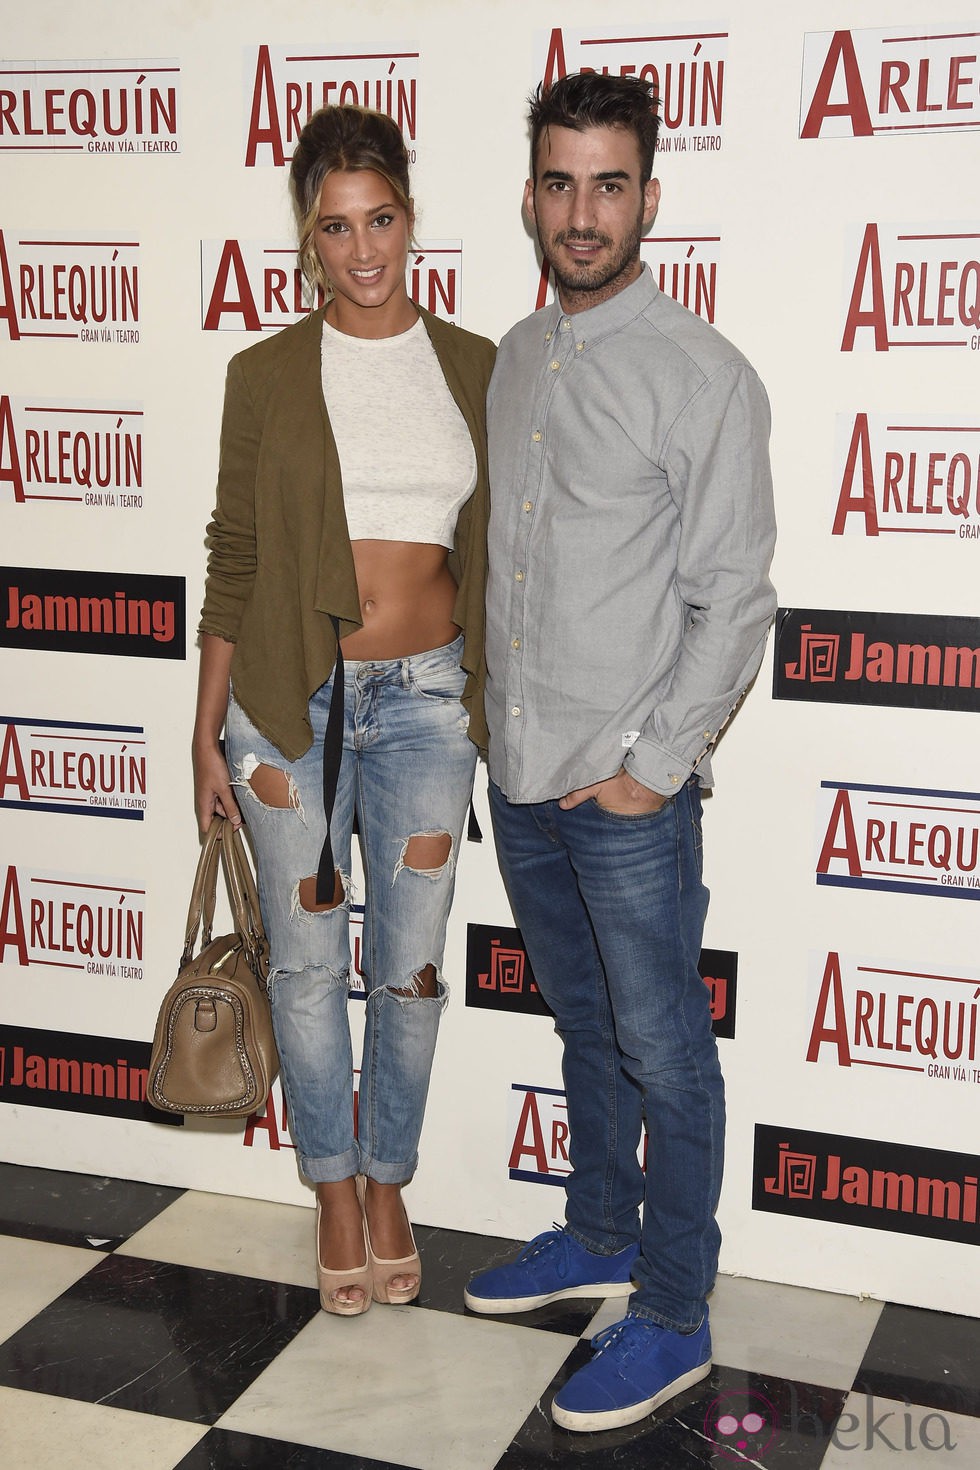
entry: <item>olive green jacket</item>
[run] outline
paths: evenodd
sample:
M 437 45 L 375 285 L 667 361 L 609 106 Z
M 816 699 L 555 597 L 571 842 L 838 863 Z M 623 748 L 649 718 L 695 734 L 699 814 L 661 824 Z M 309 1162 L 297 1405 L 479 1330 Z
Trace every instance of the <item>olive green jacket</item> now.
M 342 637 L 363 624 L 344 504 L 339 457 L 323 398 L 321 382 L 322 310 L 294 325 L 234 356 L 228 368 L 222 426 L 216 509 L 207 530 L 209 553 L 205 599 L 199 630 L 236 644 L 230 669 L 234 695 L 252 722 L 289 759 L 296 759 L 313 744 L 308 699 L 331 675 L 338 651 L 330 615 L 339 618 Z M 491 342 L 447 323 L 419 309 L 448 386 L 470 430 L 477 461 L 476 489 L 460 511 L 449 565 L 459 587 L 453 617 L 464 634 L 463 666 L 468 674 L 462 701 L 470 712 L 470 738 L 485 750 L 487 735 L 483 709 L 486 536 L 489 502 L 484 401 L 496 351 Z

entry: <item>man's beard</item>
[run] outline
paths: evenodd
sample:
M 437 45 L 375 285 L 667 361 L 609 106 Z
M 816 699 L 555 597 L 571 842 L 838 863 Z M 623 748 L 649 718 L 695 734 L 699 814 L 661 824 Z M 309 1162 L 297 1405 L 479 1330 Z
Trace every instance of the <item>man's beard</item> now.
M 611 258 L 588 265 L 584 263 L 572 274 L 566 273 L 555 259 L 559 246 L 570 241 L 599 244 L 607 248 L 613 243 L 610 237 L 595 230 L 580 231 L 570 230 L 559 232 L 548 243 L 555 254 L 551 254 L 539 230 L 538 235 L 539 243 L 559 287 L 566 293 L 596 293 L 615 283 L 618 277 L 630 270 L 639 255 L 643 223 L 642 214 L 621 243 L 619 250 Z

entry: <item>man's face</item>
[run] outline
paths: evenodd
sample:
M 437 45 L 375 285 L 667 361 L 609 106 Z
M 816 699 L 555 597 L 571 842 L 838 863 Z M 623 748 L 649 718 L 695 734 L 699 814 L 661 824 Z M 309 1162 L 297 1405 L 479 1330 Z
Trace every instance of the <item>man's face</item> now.
M 639 148 L 635 136 L 625 129 L 601 126 L 579 131 L 561 127 L 546 128 L 538 143 L 535 180 L 526 181 L 523 206 L 535 224 L 541 248 L 556 277 L 563 307 L 571 311 L 586 309 L 612 297 L 640 275 L 639 249 L 644 225 L 655 218 L 660 196 L 659 182 L 653 178 L 641 188 Z

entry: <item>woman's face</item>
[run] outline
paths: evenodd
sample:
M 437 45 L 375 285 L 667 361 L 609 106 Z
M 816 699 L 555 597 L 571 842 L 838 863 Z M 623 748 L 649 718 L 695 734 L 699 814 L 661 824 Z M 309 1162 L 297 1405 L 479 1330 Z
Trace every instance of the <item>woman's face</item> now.
M 321 191 L 315 245 L 326 276 L 335 294 L 336 326 L 357 332 L 358 327 L 379 327 L 405 310 L 408 300 L 405 276 L 413 218 L 397 201 L 391 185 L 375 171 L 334 171 L 326 177 Z

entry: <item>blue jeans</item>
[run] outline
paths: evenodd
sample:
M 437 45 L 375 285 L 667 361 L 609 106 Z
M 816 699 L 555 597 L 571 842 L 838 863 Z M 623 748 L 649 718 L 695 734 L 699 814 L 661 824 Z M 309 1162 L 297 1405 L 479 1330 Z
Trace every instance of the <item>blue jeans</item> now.
M 337 907 L 314 912 L 312 895 L 299 883 L 315 874 L 326 827 L 322 790 L 323 742 L 333 680 L 323 685 L 309 701 L 314 743 L 300 759 L 288 763 L 231 699 L 226 724 L 227 755 L 256 851 L 260 903 L 269 938 L 272 1011 L 290 1123 L 302 1171 L 313 1183 L 338 1181 L 361 1172 L 382 1183 L 404 1183 L 414 1172 L 439 1021 L 448 995 L 441 971 L 458 847 L 472 787 L 477 752 L 467 736 L 468 718 L 460 702 L 462 637 L 441 649 L 392 660 L 345 661 L 345 719 L 343 755 L 331 828 L 332 846 L 345 894 Z M 365 882 L 362 962 L 367 994 L 356 1135 L 353 1109 L 352 1050 L 348 1020 L 350 865 L 354 809 L 358 816 Z M 438 868 L 424 869 L 405 860 L 411 837 L 450 837 L 449 858 Z M 287 772 L 288 804 L 264 805 L 248 783 L 260 765 Z M 436 998 L 418 995 L 418 973 L 431 964 L 436 972 Z
M 594 799 L 566 812 L 555 801 L 512 805 L 491 782 L 490 802 L 501 870 L 538 986 L 554 1015 L 563 1044 L 572 1172 L 567 1181 L 566 1228 L 587 1250 L 610 1255 L 640 1240 L 631 1310 L 675 1331 L 698 1326 L 714 1279 L 721 1236 L 714 1217 L 723 1169 L 724 1087 L 711 1025 L 708 993 L 697 968 L 708 895 L 702 881 L 701 797 L 694 778 L 663 809 L 650 815 L 618 815 L 600 808 Z M 644 1118 L 648 1142 L 646 1179 L 636 1158 Z

